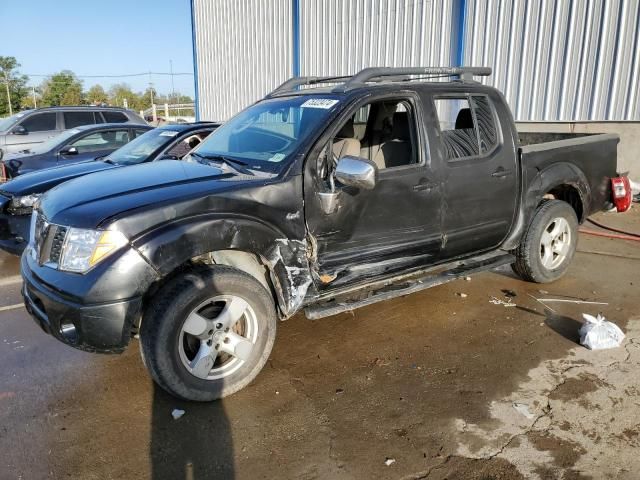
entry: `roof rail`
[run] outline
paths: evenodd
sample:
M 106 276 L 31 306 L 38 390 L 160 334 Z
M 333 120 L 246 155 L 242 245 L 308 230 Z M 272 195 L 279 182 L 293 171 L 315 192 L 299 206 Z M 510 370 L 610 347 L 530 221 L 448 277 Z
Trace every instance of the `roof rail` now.
M 321 83 L 325 83 L 345 81 L 353 77 L 349 75 L 344 76 L 327 76 L 323 77 L 315 76 L 297 77 L 293 77 L 283 83 L 267 95 L 266 98 L 276 95 L 276 94 L 296 90 L 298 86 L 307 85 L 312 85 Z
M 381 80 L 385 77 L 401 77 L 400 80 L 407 81 L 412 79 L 407 76 L 439 77 L 452 76 L 458 76 L 464 82 L 472 81 L 474 76 L 487 76 L 491 75 L 492 71 L 490 67 L 373 67 L 363 69 L 343 84 L 334 89 L 335 92 L 343 92 L 356 87 L 364 85 L 367 82 L 377 79 Z M 393 78 L 396 82 L 400 79 Z
M 332 92 L 341 93 L 373 81 L 388 81 L 397 82 L 413 80 L 410 76 L 431 77 L 442 77 L 457 76 L 464 82 L 472 82 L 474 76 L 489 76 L 492 72 L 491 67 L 370 67 L 362 70 L 352 76 L 328 76 L 322 77 L 316 76 L 294 77 L 286 81 L 267 95 L 267 99 L 280 93 L 291 92 L 303 85 L 312 85 L 322 83 L 330 83 L 339 82 L 342 83 L 334 88 Z

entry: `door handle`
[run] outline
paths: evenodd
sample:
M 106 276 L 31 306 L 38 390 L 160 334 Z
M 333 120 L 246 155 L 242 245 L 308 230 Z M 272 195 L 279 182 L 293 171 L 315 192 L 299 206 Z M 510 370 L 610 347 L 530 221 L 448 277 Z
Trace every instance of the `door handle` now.
M 502 167 L 498 167 L 491 175 L 492 177 L 497 178 L 503 178 L 512 174 L 512 170 L 506 170 Z
M 437 186 L 438 185 L 434 183 L 427 180 L 428 179 L 423 179 L 417 184 L 411 188 L 415 191 L 428 191 Z

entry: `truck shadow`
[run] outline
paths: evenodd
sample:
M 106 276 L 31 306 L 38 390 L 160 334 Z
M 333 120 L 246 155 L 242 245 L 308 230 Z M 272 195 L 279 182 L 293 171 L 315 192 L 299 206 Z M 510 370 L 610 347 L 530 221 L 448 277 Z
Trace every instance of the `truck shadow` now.
M 234 479 L 234 456 L 231 426 L 221 401 L 206 403 L 185 402 L 176 399 L 153 383 L 153 403 L 152 408 L 150 450 L 151 476 L 153 480 L 169 480 Z M 175 421 L 171 414 L 174 409 L 184 410 L 185 414 Z

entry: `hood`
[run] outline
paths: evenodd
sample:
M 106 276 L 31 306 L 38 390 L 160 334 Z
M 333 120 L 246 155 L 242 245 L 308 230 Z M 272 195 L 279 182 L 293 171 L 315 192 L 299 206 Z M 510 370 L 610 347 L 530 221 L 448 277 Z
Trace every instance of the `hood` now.
M 62 183 L 81 176 L 100 171 L 114 168 L 118 166 L 104 162 L 96 161 L 97 162 L 81 163 L 34 171 L 17 177 L 0 186 L 0 191 L 10 194 L 12 196 L 19 196 L 45 192 Z
M 189 198 L 200 197 L 235 187 L 239 182 L 250 181 L 254 178 L 226 172 L 219 168 L 197 163 L 178 161 L 162 161 L 121 168 L 117 168 L 88 175 L 65 183 L 49 191 L 43 198 L 40 205 L 40 210 L 51 223 L 86 228 L 97 228 L 107 219 L 126 212 L 146 207 L 178 202 Z

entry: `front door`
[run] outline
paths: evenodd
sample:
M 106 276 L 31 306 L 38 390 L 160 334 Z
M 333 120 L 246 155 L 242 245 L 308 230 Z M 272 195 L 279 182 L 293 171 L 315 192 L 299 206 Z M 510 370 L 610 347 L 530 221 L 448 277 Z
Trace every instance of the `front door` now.
M 439 125 L 441 155 L 444 159 L 443 166 L 444 203 L 443 222 L 444 237 L 443 258 L 452 258 L 498 247 L 510 230 L 518 200 L 517 178 L 518 173 L 513 139 L 503 134 L 495 106 L 488 95 L 481 94 L 434 96 L 434 104 Z
M 440 189 L 431 166 L 423 130 L 416 127 L 422 124 L 422 106 L 417 96 L 408 95 L 404 97 L 388 97 L 354 107 L 346 120 L 339 122 L 334 135 L 317 159 L 308 159 L 305 171 L 305 214 L 311 241 L 315 244 L 317 259 L 315 266 L 317 287 L 321 290 L 374 279 L 399 271 L 404 271 L 438 261 L 441 243 L 440 212 Z M 345 155 L 358 156 L 375 163 L 378 169 L 378 177 L 374 188 L 370 190 L 335 185 L 335 190 L 339 192 L 336 211 L 324 211 L 319 195 L 331 189 L 330 177 L 334 166 Z

